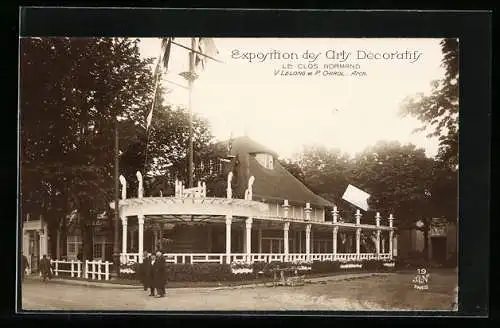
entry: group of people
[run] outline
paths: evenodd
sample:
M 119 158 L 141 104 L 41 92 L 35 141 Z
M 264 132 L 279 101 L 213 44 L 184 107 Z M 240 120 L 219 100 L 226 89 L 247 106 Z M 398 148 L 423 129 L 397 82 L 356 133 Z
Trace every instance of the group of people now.
M 48 277 L 49 280 L 52 279 L 53 268 L 49 258 L 48 259 L 47 255 L 43 255 L 42 259 L 40 259 L 39 266 L 39 270 L 41 274 L 43 281 L 46 282 Z M 29 262 L 26 256 L 23 253 L 21 254 L 22 258 L 22 279 L 23 281 L 27 272 L 30 268 Z
M 166 273 L 165 259 L 161 252 L 157 250 L 156 254 L 152 254 L 148 252 L 145 252 L 143 262 L 140 269 L 140 277 L 142 281 L 144 287 L 144 291 L 150 290 L 149 296 L 165 297 Z

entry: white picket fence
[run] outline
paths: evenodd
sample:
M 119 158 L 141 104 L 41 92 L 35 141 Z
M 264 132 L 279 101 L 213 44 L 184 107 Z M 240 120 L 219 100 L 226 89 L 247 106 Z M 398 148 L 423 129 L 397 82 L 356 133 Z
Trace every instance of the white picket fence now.
M 51 260 L 53 271 L 55 276 L 59 276 L 61 272 L 62 273 L 68 273 L 72 277 L 82 278 L 96 280 L 110 280 L 110 267 L 113 262 L 105 261 L 90 261 L 86 260 L 86 262 L 70 260 L 72 261 L 56 260 Z M 61 268 L 61 266 L 65 266 L 66 268 Z

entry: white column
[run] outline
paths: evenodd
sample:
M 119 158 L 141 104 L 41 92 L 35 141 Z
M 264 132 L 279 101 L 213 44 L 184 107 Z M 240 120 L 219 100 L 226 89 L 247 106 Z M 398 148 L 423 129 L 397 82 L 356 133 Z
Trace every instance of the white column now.
M 139 263 L 141 263 L 143 262 L 144 242 L 144 221 L 145 219 L 143 215 L 138 215 L 138 227 L 139 233 L 138 239 L 139 244 L 138 247 L 139 256 L 138 254 L 139 259 Z
M 356 230 L 356 253 L 358 258 L 359 258 L 360 250 L 360 244 L 361 230 L 362 229 L 358 228 Z
M 389 233 L 389 252 L 391 259 L 393 256 L 393 237 L 394 233 L 393 228 L 393 221 L 394 219 L 392 214 L 390 214 L 389 219 L 389 226 L 391 229 Z
M 127 233 L 128 235 L 127 228 L 127 217 L 125 216 L 123 217 L 121 217 L 122 223 L 122 253 L 127 253 Z
M 306 243 L 306 256 L 309 261 L 310 249 L 310 240 L 311 228 L 311 224 L 307 224 L 306 227 L 306 237 L 305 235 Z
M 299 248 L 299 253 L 302 253 L 302 237 L 301 239 L 302 233 L 301 235 L 302 231 L 298 231 L 297 234 L 298 232 Z
M 45 244 L 45 233 L 42 233 L 40 230 L 39 232 L 39 243 L 40 257 L 43 257 L 41 256 L 46 255 L 46 251 L 44 246 Z
M 397 256 L 398 252 L 397 254 L 398 247 L 397 249 L 397 244 L 398 240 L 397 235 L 394 235 L 393 240 L 394 238 L 393 243 L 393 251 L 392 253 L 394 257 Z
M 385 254 L 385 239 L 386 238 L 382 237 L 382 253 Z
M 394 232 L 392 229 L 389 233 L 389 253 L 392 259 L 393 255 L 393 236 Z
M 228 215 L 226 218 L 225 223 L 226 221 L 226 263 L 229 264 L 230 264 L 231 246 L 231 229 L 232 217 Z
M 247 218 L 246 221 L 246 238 L 245 242 L 246 250 L 246 254 L 250 255 L 251 253 L 251 234 L 252 222 L 253 222 L 252 218 Z
M 333 229 L 333 252 L 334 258 L 337 253 L 337 239 L 338 231 L 339 227 L 337 226 L 336 225 Z
M 380 239 L 381 231 L 379 228 L 376 232 L 376 248 L 377 258 L 379 257 L 380 251 Z M 380 227 L 380 214 L 378 211 L 376 214 L 376 226 L 379 227 Z
M 360 248 L 360 244 L 361 230 L 362 229 L 358 228 L 356 230 L 356 251 L 357 257 L 359 260 Z M 356 212 L 355 216 L 356 218 L 356 225 L 359 226 L 360 224 L 361 214 L 359 208 Z
M 333 244 L 332 251 L 333 249 L 334 260 L 336 257 L 337 251 L 337 247 L 338 241 L 337 243 L 338 231 L 338 226 L 334 226 L 333 233 Z M 337 224 L 338 220 L 339 212 L 336 205 L 335 207 L 334 205 L 332 213 L 333 217 L 333 224 Z
M 23 229 L 23 254 L 29 259 L 30 259 L 29 248 L 29 233 L 28 231 Z
M 259 225 L 258 232 L 258 248 L 259 254 L 262 253 L 262 229 Z
M 312 254 L 315 253 L 314 240 L 314 233 L 311 228 L 310 238 L 311 242 L 310 251 Z
M 289 231 L 290 223 L 285 221 L 283 230 L 284 234 L 284 249 L 285 261 L 289 260 L 288 259 L 289 249 Z

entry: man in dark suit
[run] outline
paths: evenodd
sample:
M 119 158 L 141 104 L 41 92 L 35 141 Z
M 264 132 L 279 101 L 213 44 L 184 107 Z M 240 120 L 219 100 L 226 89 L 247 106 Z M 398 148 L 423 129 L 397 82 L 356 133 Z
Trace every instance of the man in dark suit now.
M 160 251 L 157 251 L 155 261 L 153 265 L 153 270 L 154 284 L 158 293 L 158 297 L 165 297 L 165 286 L 166 276 L 165 259 Z
M 25 253 L 21 253 L 22 257 L 22 267 L 21 265 L 22 271 L 22 281 L 24 280 L 26 273 L 26 271 L 30 268 L 29 263 L 27 257 L 23 254 Z
M 152 269 L 151 258 L 151 254 L 147 252 L 143 260 L 141 272 L 141 278 L 143 283 L 144 291 L 147 291 L 153 284 L 152 285 L 151 273 Z M 155 288 L 151 289 L 151 294 L 155 295 L 154 294 L 154 289 Z
M 151 255 L 148 260 L 148 265 L 145 274 L 144 272 L 145 278 L 145 280 L 150 290 L 150 292 L 149 296 L 155 296 L 156 285 L 155 284 L 155 277 L 154 266 L 156 262 L 156 258 L 155 254 L 151 254 Z
M 51 279 L 51 264 L 49 260 L 46 255 L 43 255 L 43 257 L 40 262 L 40 271 L 42 275 L 44 283 L 45 282 L 47 278 Z

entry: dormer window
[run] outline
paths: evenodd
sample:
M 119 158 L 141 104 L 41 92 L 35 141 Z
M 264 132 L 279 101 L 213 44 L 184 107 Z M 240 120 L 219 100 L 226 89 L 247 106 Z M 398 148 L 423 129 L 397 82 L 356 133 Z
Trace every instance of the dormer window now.
M 257 153 L 255 156 L 256 160 L 264 167 L 268 169 L 274 169 L 274 160 L 272 155 L 265 153 Z

